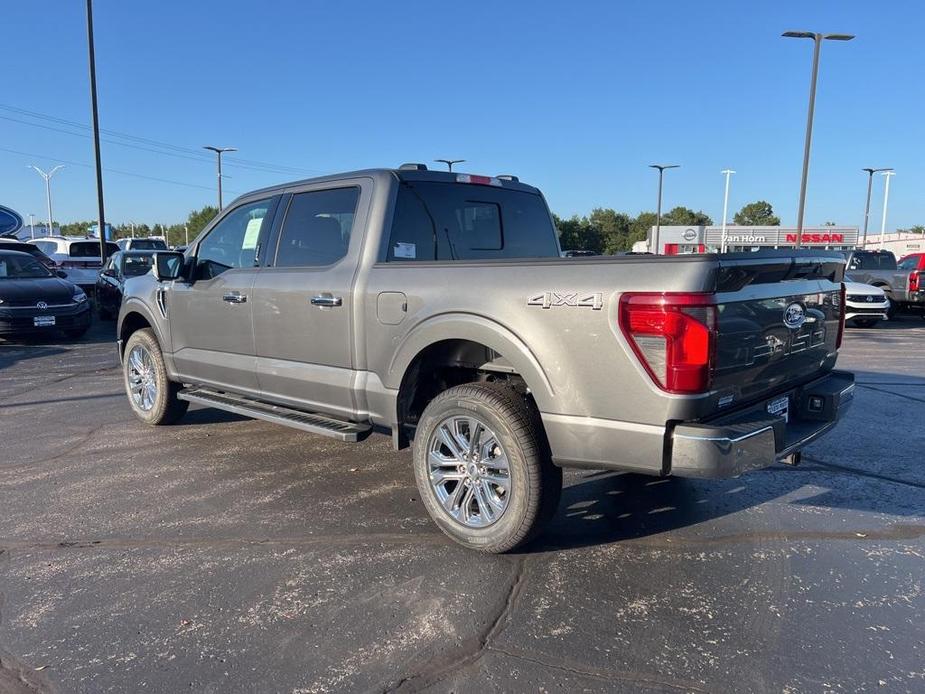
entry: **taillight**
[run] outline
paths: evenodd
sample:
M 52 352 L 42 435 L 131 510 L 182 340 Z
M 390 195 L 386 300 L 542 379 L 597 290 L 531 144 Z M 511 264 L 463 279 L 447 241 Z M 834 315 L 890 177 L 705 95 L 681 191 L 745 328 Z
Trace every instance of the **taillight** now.
M 716 299 L 713 294 L 691 293 L 629 293 L 622 296 L 620 302 L 620 328 L 638 358 L 655 383 L 663 390 L 673 393 L 702 393 L 710 390 L 717 329 Z
M 839 321 L 836 342 L 836 349 L 840 349 L 842 342 L 845 326 L 845 318 L 847 310 L 846 301 L 846 285 L 842 282 L 839 294 Z
M 909 274 L 908 280 L 908 292 L 915 292 L 919 291 L 920 287 L 920 275 L 918 271 L 914 271 Z

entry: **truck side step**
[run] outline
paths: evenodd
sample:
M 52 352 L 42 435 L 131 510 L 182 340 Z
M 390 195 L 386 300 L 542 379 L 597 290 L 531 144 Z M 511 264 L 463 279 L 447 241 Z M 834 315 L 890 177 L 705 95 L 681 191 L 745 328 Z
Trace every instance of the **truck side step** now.
M 200 387 L 182 389 L 177 395 L 179 399 L 257 419 L 260 419 L 348 442 L 357 442 L 371 431 L 371 425 L 347 422 L 319 414 L 307 412 L 255 400 L 239 395 L 215 391 Z

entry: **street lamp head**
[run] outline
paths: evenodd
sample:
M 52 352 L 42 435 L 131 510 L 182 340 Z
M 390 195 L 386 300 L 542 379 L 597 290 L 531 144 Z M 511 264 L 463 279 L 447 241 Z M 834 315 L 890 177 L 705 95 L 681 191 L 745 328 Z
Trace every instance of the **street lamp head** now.
M 893 169 L 889 169 L 881 172 L 881 174 L 885 177 L 895 176 L 895 171 L 891 170 Z
M 726 169 L 721 171 L 721 174 L 728 175 L 734 174 L 737 172 L 735 171 L 730 169 Z
M 207 146 L 203 146 L 203 148 L 212 151 L 216 152 L 218 154 L 229 152 L 237 151 L 237 148 L 231 147 L 223 147 Z
M 812 32 L 798 31 L 787 31 L 782 33 L 782 37 L 799 38 L 807 38 L 814 39 L 816 38 L 816 34 Z
M 662 164 L 652 164 L 648 167 L 662 171 L 666 169 L 679 168 L 681 165 L 671 164 L 666 165 Z
M 849 41 L 855 38 L 855 35 L 841 34 L 826 34 L 823 38 L 827 40 Z

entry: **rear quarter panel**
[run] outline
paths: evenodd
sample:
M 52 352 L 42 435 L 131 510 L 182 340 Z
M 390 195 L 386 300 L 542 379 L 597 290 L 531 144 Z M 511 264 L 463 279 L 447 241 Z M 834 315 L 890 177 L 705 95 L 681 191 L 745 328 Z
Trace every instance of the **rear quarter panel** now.
M 707 291 L 712 287 L 715 262 L 706 256 L 632 258 L 577 258 L 511 262 L 449 262 L 379 263 L 370 268 L 362 301 L 366 317 L 365 340 L 368 370 L 376 374 L 387 389 L 398 389 L 408 364 L 421 349 L 440 340 L 459 339 L 478 341 L 500 353 L 526 379 L 541 412 L 663 425 L 672 415 L 673 403 L 683 396 L 669 396 L 658 390 L 630 352 L 617 325 L 619 295 L 626 291 Z M 408 309 L 398 325 L 385 324 L 377 314 L 378 296 L 384 292 L 404 293 Z

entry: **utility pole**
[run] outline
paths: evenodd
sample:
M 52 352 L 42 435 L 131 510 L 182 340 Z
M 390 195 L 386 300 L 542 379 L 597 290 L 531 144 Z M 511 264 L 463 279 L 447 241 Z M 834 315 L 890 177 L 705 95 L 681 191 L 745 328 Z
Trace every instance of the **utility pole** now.
M 92 0 L 87 0 L 86 4 L 87 10 L 87 31 L 92 122 L 95 162 L 98 210 L 98 224 L 100 245 L 101 261 L 105 262 L 108 255 L 106 240 L 104 203 L 100 145 L 100 141 L 95 61 L 95 53 L 93 29 L 93 23 Z
M 722 222 L 721 247 L 721 252 L 725 253 L 727 249 L 726 239 L 727 237 L 727 216 L 730 181 L 731 175 L 736 173 L 734 170 L 727 169 L 720 172 L 725 175 L 725 187 Z
M 655 254 L 659 254 L 660 225 L 663 181 L 663 174 L 666 169 L 678 168 L 681 166 L 672 164 L 669 165 L 655 164 L 650 165 L 650 167 L 658 170 L 659 174 L 658 185 L 657 208 L 657 212 L 656 231 L 654 239 L 654 249 Z
M 449 173 L 454 169 L 452 168 L 454 164 L 461 163 L 465 162 L 465 159 L 435 159 L 435 162 L 444 163 L 447 165 Z
M 806 193 L 811 145 L 817 80 L 821 45 L 823 40 L 829 40 L 848 41 L 853 39 L 854 35 L 840 34 L 825 34 L 801 31 L 789 31 L 782 34 L 783 37 L 798 38 L 809 38 L 814 40 L 814 48 L 806 131 L 805 136 L 803 162 L 797 224 L 796 248 L 801 248 Z
M 64 167 L 64 165 L 59 165 L 47 172 L 34 165 L 31 165 L 26 168 L 32 168 L 45 180 L 48 223 L 48 227 L 47 236 L 54 236 L 53 224 L 52 203 L 50 181 L 55 173 Z
M 872 189 L 872 178 L 874 174 L 894 170 L 891 168 L 863 168 L 862 171 L 868 172 L 868 184 L 864 217 L 863 236 L 862 247 L 866 247 L 869 219 L 870 206 Z
M 896 174 L 892 171 L 886 171 L 882 173 L 885 179 L 884 197 L 879 244 L 879 249 L 882 250 L 886 224 L 888 204 L 890 185 L 890 178 Z
M 233 152 L 238 150 L 236 148 L 230 147 L 205 146 L 202 148 L 215 152 L 217 156 L 217 178 L 218 200 L 218 207 L 220 212 L 223 208 L 222 187 L 222 154 L 226 152 Z

